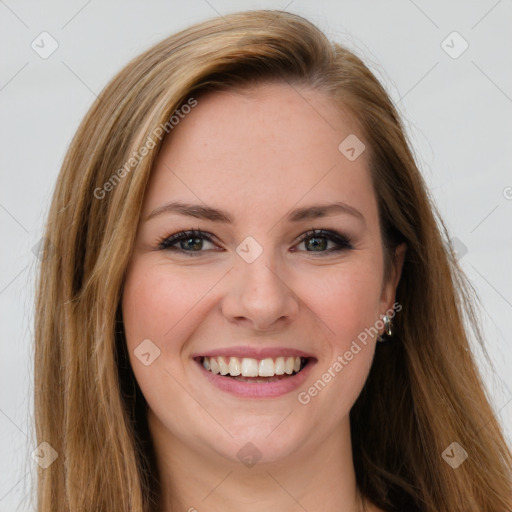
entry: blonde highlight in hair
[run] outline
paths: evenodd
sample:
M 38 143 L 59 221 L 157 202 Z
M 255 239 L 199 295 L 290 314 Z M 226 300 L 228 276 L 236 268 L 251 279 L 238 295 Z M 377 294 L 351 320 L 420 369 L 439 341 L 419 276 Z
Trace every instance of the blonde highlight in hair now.
M 378 203 L 388 271 L 397 245 L 404 241 L 408 248 L 396 299 L 404 309 L 395 319 L 393 343 L 379 344 L 369 378 L 351 413 L 354 461 L 358 486 L 367 498 L 385 511 L 433 511 L 495 512 L 510 509 L 512 457 L 492 411 L 469 346 L 464 317 L 476 324 L 468 283 L 443 240 L 446 235 L 409 148 L 399 116 L 382 86 L 358 57 L 338 44 L 330 43 L 316 27 L 302 17 L 282 11 L 249 11 L 207 21 L 172 35 L 129 63 L 104 89 L 80 125 L 63 162 L 50 209 L 45 238 L 48 257 L 42 261 L 38 278 L 35 327 L 35 414 L 37 442 L 47 441 L 60 456 L 48 469 L 38 469 L 38 511 L 115 511 L 152 512 L 159 510 L 159 482 L 145 416 L 147 406 L 129 365 L 120 306 L 125 272 L 130 259 L 145 189 L 161 141 L 157 141 L 136 164 L 125 166 L 148 140 L 184 103 L 209 91 L 273 81 L 311 86 L 331 97 L 335 106 L 351 112 L 368 142 L 372 177 Z M 442 451 L 455 440 L 469 452 L 469 458 L 455 471 L 441 457 Z

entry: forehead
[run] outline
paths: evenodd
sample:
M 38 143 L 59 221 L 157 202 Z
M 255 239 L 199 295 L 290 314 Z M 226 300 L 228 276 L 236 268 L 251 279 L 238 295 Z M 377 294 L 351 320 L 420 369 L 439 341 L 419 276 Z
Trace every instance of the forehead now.
M 146 192 L 144 214 L 165 202 L 176 198 L 230 209 L 236 214 L 258 215 L 259 219 L 267 215 L 278 214 L 291 208 L 316 202 L 341 201 L 356 203 L 366 208 L 369 215 L 377 213 L 368 166 L 367 151 L 363 152 L 356 160 L 350 160 L 338 147 L 348 137 L 364 138 L 352 116 L 326 95 L 310 88 L 284 83 L 270 83 L 234 91 L 215 91 L 199 96 L 197 106 L 181 119 L 164 142 L 154 166 Z

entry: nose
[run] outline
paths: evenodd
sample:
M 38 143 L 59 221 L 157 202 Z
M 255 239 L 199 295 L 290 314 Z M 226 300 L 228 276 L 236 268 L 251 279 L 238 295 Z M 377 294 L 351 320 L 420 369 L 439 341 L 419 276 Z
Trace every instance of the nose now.
M 240 258 L 236 262 L 227 281 L 227 291 L 223 299 L 222 308 L 223 315 L 231 322 L 255 330 L 263 332 L 280 329 L 294 321 L 297 316 L 299 308 L 299 301 L 286 279 L 286 273 L 283 269 L 282 261 L 278 266 L 274 259 L 264 251 L 254 262 L 248 263 Z

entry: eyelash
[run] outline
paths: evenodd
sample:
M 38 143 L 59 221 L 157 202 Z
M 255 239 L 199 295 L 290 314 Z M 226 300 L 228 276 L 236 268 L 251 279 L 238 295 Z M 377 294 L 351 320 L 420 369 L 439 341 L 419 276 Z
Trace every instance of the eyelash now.
M 190 229 L 192 230 L 182 231 L 162 239 L 157 242 L 157 250 L 171 250 L 192 257 L 198 256 L 205 251 L 189 251 L 173 246 L 178 242 L 195 238 L 204 239 L 211 243 L 215 244 L 214 237 L 198 229 Z M 335 231 L 319 229 L 312 229 L 301 236 L 297 245 L 311 238 L 324 238 L 335 243 L 337 247 L 318 252 L 319 255 L 329 254 L 354 249 L 349 238 Z M 317 251 L 305 251 L 313 254 Z M 319 257 L 315 255 L 314 257 Z

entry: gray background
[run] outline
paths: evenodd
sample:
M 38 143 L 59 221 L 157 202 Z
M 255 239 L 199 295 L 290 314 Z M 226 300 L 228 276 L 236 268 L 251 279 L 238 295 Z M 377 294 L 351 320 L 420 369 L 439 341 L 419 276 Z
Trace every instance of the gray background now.
M 458 247 L 461 264 L 481 298 L 480 310 L 495 374 L 486 365 L 482 366 L 493 404 L 510 440 L 512 436 L 512 357 L 510 319 L 512 312 L 512 231 L 509 224 L 512 219 L 512 77 L 511 46 L 512 6 L 511 0 L 453 1 L 402 0 L 381 2 L 367 1 L 254 1 L 194 0 L 185 2 L 141 1 L 28 1 L 0 0 L 1 73 L 0 78 L 1 179 L 0 198 L 1 247 L 0 282 L 0 363 L 0 511 L 31 510 L 28 500 L 36 465 L 30 456 L 35 447 L 32 423 L 32 362 L 33 280 L 37 258 L 34 249 L 42 235 L 43 220 L 65 151 L 80 121 L 96 95 L 125 63 L 164 37 L 195 22 L 221 14 L 252 8 L 281 8 L 303 15 L 319 25 L 326 33 L 359 54 L 383 82 L 402 113 L 420 165 L 435 200 Z M 39 35 L 46 30 L 58 44 L 57 50 L 44 60 L 30 45 L 43 44 Z M 44 49 L 50 48 L 51 39 L 45 39 Z

